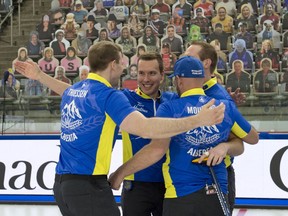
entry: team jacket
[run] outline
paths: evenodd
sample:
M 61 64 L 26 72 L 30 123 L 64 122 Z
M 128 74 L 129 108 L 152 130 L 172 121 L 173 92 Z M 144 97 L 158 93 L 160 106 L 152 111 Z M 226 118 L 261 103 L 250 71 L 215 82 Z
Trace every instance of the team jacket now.
M 126 116 L 136 110 L 130 104 L 126 97 L 120 91 L 113 89 L 107 80 L 100 76 L 94 73 L 90 73 L 87 79 L 77 83 L 65 90 L 62 98 L 61 107 L 61 118 L 60 157 L 56 169 L 56 174 L 71 174 L 94 175 L 107 175 L 109 170 L 113 145 L 118 134 L 118 127 Z
M 123 90 L 123 92 L 126 96 L 133 107 L 147 117 L 153 117 L 156 115 L 156 111 L 161 103 L 171 100 L 178 97 L 175 93 L 165 92 L 162 94 L 155 100 L 145 94 L 138 88 L 135 92 L 127 89 Z M 127 161 L 135 154 L 146 145 L 150 143 L 151 139 L 145 139 L 138 136 L 132 135 L 126 132 L 122 131 L 123 151 L 123 160 L 124 164 Z M 148 182 L 163 182 L 162 168 L 162 164 L 166 158 L 162 158 L 162 159 L 153 165 L 147 168 L 125 178 L 126 180 L 130 180 Z
M 222 100 L 226 107 L 225 112 L 225 117 L 222 123 L 217 125 L 201 127 L 194 129 L 178 135 L 171 138 L 169 149 L 166 154 L 166 160 L 163 165 L 163 171 L 166 188 L 165 198 L 172 198 L 184 196 L 192 193 L 204 188 L 206 184 L 212 184 L 213 181 L 208 167 L 204 165 L 192 163 L 192 160 L 200 157 L 205 152 L 222 142 L 225 142 L 228 138 L 231 131 L 237 136 L 241 138 L 245 137 L 251 129 L 251 125 L 246 121 L 235 107 L 233 103 L 226 100 Z M 203 89 L 200 88 L 187 91 L 182 94 L 180 98 L 173 101 L 169 101 L 161 104 L 157 111 L 157 116 L 162 117 L 179 118 L 197 114 L 203 105 L 207 103 L 211 98 L 205 95 Z M 218 178 L 221 187 L 224 193 L 227 193 L 227 173 L 224 161 L 220 164 L 213 167 Z M 214 105 L 219 105 L 221 101 L 217 100 Z

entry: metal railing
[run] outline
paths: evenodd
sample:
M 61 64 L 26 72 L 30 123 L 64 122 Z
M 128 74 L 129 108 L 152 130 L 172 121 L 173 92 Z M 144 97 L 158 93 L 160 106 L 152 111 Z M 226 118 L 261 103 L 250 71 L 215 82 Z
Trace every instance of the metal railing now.
M 13 46 L 13 13 L 15 8 L 14 7 L 11 0 L 11 5 L 9 7 L 9 11 L 2 20 L 1 18 L 0 21 L 0 30 L 2 30 L 3 25 L 8 18 L 10 18 L 11 31 L 10 34 L 10 45 Z M 18 7 L 18 34 L 20 37 L 21 33 L 21 5 L 23 2 L 23 0 L 19 0 L 17 1 Z M 34 17 L 35 14 L 35 0 L 33 0 L 32 11 Z M 41 6 L 42 2 L 42 0 L 39 0 L 39 6 Z

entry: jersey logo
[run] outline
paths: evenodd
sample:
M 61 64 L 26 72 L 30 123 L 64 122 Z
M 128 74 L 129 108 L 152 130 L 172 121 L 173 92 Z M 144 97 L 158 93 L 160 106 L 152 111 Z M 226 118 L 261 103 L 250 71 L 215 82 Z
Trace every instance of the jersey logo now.
M 144 109 L 145 107 L 141 102 L 137 102 L 136 106 L 135 104 L 134 107 L 135 109 L 142 113 L 148 113 L 148 110 Z
M 63 109 L 61 115 L 61 127 L 69 129 L 74 129 L 81 125 L 82 123 L 82 116 L 81 116 L 78 108 L 76 107 L 74 99 L 70 104 L 65 104 L 64 108 Z
M 203 126 L 186 132 L 185 136 L 185 140 L 192 145 L 197 145 L 195 146 L 201 145 L 205 145 L 213 143 L 217 141 L 220 137 L 219 130 L 216 125 L 211 125 L 213 126 Z

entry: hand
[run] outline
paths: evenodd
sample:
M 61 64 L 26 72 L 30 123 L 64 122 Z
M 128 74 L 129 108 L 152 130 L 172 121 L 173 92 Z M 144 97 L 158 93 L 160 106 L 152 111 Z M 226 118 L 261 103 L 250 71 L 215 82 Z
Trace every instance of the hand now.
M 31 61 L 21 62 L 23 61 L 16 61 L 14 65 L 16 71 L 17 71 L 26 77 L 30 79 L 37 80 L 39 80 L 39 78 L 41 71 L 39 67 L 35 62 Z
M 201 110 L 198 114 L 199 118 L 201 122 L 199 126 L 208 126 L 218 124 L 222 122 L 224 118 L 225 105 L 222 103 L 216 107 L 214 105 L 215 99 L 213 99 L 203 106 Z
M 116 172 L 110 174 L 108 181 L 110 184 L 112 189 L 117 190 L 119 190 L 122 182 L 123 182 L 124 178 L 119 176 L 121 175 L 116 171 Z
M 198 159 L 198 163 L 201 163 L 205 161 L 206 159 L 207 163 L 206 161 L 207 166 L 214 166 L 220 164 L 226 156 L 228 150 L 225 143 L 221 143 L 219 144 L 213 148 L 206 152 Z
M 246 101 L 246 97 L 244 93 L 240 92 L 240 88 L 238 88 L 233 92 L 232 93 L 232 88 L 230 87 L 226 89 L 228 90 L 227 91 L 232 99 L 233 99 L 237 106 L 244 104 Z

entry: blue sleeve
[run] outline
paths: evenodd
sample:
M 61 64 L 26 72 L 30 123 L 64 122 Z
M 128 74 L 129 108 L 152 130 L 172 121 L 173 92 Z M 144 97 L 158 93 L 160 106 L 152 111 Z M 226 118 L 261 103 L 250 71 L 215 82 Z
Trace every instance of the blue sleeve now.
M 230 102 L 229 110 L 230 108 L 231 110 L 231 117 L 232 115 L 234 119 L 234 123 L 231 129 L 231 133 L 232 131 L 236 136 L 240 138 L 244 138 L 250 131 L 252 127 L 251 127 L 250 123 L 246 120 L 235 106 L 234 104 Z
M 116 90 L 114 90 L 109 96 L 107 99 L 106 104 L 106 110 L 108 115 L 112 118 L 115 123 L 119 126 L 126 117 L 135 110 L 130 104 L 130 103 L 127 98 L 123 93 L 123 92 Z

